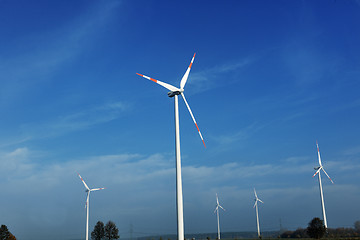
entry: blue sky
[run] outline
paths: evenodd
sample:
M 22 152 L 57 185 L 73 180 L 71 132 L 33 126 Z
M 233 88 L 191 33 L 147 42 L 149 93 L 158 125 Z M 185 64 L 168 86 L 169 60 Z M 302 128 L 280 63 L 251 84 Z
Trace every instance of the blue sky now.
M 85 190 L 77 175 L 78 171 L 90 187 L 107 187 L 104 191 L 94 192 L 90 199 L 90 230 L 97 221 L 114 221 L 119 228 L 121 237 L 128 238 L 131 224 L 135 236 L 176 232 L 174 132 L 173 99 L 167 98 L 167 90 L 134 74 L 138 72 L 177 86 L 196 51 L 196 57 L 185 89 L 185 93 L 208 147 L 204 148 L 184 103 L 180 101 L 180 117 L 184 202 L 185 233 L 216 232 L 215 192 L 226 211 L 220 214 L 222 231 L 256 231 L 253 187 L 264 202 L 259 209 L 261 230 L 279 230 L 279 220 L 286 229 L 304 228 L 313 217 L 322 217 L 317 179 L 312 177 L 317 161 L 316 140 L 318 140 L 324 166 L 336 184 L 323 178 L 328 227 L 350 227 L 359 219 L 360 181 L 360 130 L 358 126 L 360 118 L 360 46 L 360 1 L 198 1 L 42 1 L 0 0 L 0 165 L 1 199 L 0 223 L 8 226 L 18 239 L 71 239 L 85 237 Z

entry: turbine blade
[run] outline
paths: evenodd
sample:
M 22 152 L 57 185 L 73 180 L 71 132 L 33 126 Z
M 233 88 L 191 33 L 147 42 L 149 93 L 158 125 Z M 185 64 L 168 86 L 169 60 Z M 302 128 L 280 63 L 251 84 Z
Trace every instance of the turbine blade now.
M 218 206 L 217 206 L 214 211 L 214 213 L 218 210 Z
M 225 211 L 227 211 L 220 205 L 218 205 L 219 207 Z
M 313 176 L 314 178 L 316 174 L 317 175 L 320 171 L 322 168 L 323 167 L 319 167 L 319 168 L 315 173 Z
M 264 203 L 261 199 L 257 198 L 259 199 L 256 199 L 262 203 Z
M 106 188 L 94 188 L 96 189 L 92 189 L 89 191 L 93 191 L 102 190 Z
M 188 103 L 187 102 L 185 97 L 183 93 L 181 93 L 181 97 L 182 96 L 185 103 L 194 122 L 197 129 L 200 137 L 203 143 L 205 148 L 206 148 L 206 146 L 204 140 L 197 124 L 192 112 Z
M 86 188 L 86 189 L 90 191 L 89 187 L 87 185 L 83 179 L 78 172 L 78 175 Z
M 318 143 L 316 140 L 317 149 L 318 153 L 318 157 L 319 165 L 322 166 L 320 154 L 319 149 Z
M 334 184 L 334 183 L 327 173 L 324 169 L 323 167 L 322 169 L 331 182 Z
M 253 207 L 254 208 L 255 208 L 257 204 L 257 200 L 256 199 Z
M 189 66 L 181 80 L 180 85 L 180 89 L 184 89 L 184 87 L 187 81 L 189 74 L 190 71 L 195 57 L 196 53 L 194 53 L 193 57 Z
M 158 80 L 152 78 L 144 75 L 143 74 L 135 73 L 140 76 L 141 76 L 158 84 L 162 86 L 171 91 L 179 91 L 181 90 L 171 85 L 164 82 L 162 82 Z
M 256 199 L 258 199 L 255 188 L 254 187 L 254 192 Z

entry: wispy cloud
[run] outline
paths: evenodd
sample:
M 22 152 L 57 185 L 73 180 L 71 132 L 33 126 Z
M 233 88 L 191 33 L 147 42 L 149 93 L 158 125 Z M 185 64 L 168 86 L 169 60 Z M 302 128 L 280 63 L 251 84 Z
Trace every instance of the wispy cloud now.
M 355 0 L 355 1 L 360 8 L 360 0 Z
M 360 146 L 353 146 L 349 148 L 348 148 L 343 151 L 343 154 L 348 157 L 359 156 L 360 152 Z
M 281 164 L 259 164 L 247 165 L 235 162 L 231 162 L 218 166 L 212 167 L 198 166 L 200 167 L 190 166 L 184 166 L 184 179 L 191 179 L 192 182 L 195 177 L 199 181 L 205 181 L 209 184 L 209 181 L 214 184 L 216 181 L 216 185 L 221 185 L 226 186 L 226 182 L 235 180 L 254 179 L 262 176 L 281 175 L 285 175 L 294 174 L 295 170 L 297 174 L 301 174 L 313 171 L 309 164 L 305 163 L 295 165 L 293 164 L 279 163 Z
M 5 176 L 9 173 L 8 177 L 12 177 L 10 176 L 13 175 L 17 177 L 22 177 L 33 171 L 35 164 L 30 161 L 30 153 L 28 149 L 26 148 L 19 148 L 11 152 L 1 152 L 0 155 L 0 175 Z
M 173 212 L 174 195 L 168 192 L 175 192 L 175 171 L 173 155 L 161 154 L 143 155 L 134 153 L 81 157 L 83 158 L 54 161 L 41 161 L 48 156 L 26 148 L 20 148 L 12 151 L 0 153 L 0 178 L 4 186 L 2 194 L 7 197 L 0 199 L 0 204 L 6 204 L 7 208 L 4 214 L 8 214 L 15 210 L 22 213 L 22 219 L 30 224 L 41 224 L 45 226 L 52 223 L 46 223 L 55 215 L 59 215 L 61 220 L 56 226 L 69 228 L 69 233 L 80 234 L 81 224 L 83 217 L 83 187 L 75 172 L 80 173 L 90 187 L 107 187 L 102 193 L 93 196 L 93 204 L 98 206 L 92 210 L 92 214 L 99 219 L 105 218 L 114 220 L 120 225 L 129 223 L 123 219 L 131 218 L 138 222 L 142 219 L 153 219 L 149 229 L 153 231 L 163 231 L 158 226 L 167 226 L 168 216 L 165 212 Z M 222 164 L 216 166 L 192 165 L 183 166 L 183 176 L 185 200 L 187 205 L 187 209 L 195 208 L 199 211 L 208 211 L 213 208 L 213 194 L 217 191 L 221 192 L 222 201 L 230 208 L 238 205 L 237 200 L 251 202 L 252 187 L 259 186 L 259 192 L 264 184 L 264 178 L 271 182 L 272 187 L 264 189 L 260 192 L 267 204 L 275 208 L 279 202 L 274 200 L 280 195 L 285 196 L 281 201 L 285 204 L 289 203 L 296 204 L 300 196 L 315 196 L 316 185 L 312 188 L 297 185 L 299 177 L 312 174 L 312 164 L 301 160 L 305 157 L 292 157 L 275 164 L 271 163 L 247 165 L 243 163 L 233 162 Z M 32 211 L 25 211 L 29 204 L 17 204 L 25 196 L 33 203 L 31 207 Z M 37 221 L 32 220 L 34 212 L 39 211 Z M 343 163 L 335 163 L 330 167 L 343 171 L 337 167 Z M 283 181 L 287 178 L 287 184 L 276 184 Z M 359 165 L 351 171 L 359 171 Z M 9 220 L 14 225 L 18 224 L 16 217 L 13 223 Z M 328 194 L 337 194 L 334 189 Z M 95 203 L 100 199 L 103 204 Z M 58 208 L 51 208 L 55 204 Z M 175 215 L 170 217 L 175 220 Z M 355 187 L 349 186 L 350 190 Z
M 13 51 L 18 53 L 5 56 L 0 57 L 1 80 L 0 85 L 0 104 L 6 104 L 15 97 L 28 90 L 30 86 L 38 84 L 44 81 L 49 81 L 54 74 L 67 62 L 71 61 L 86 49 L 91 41 L 96 41 L 96 37 L 112 16 L 119 3 L 118 1 L 103 1 L 93 7 L 86 13 L 80 16 L 75 20 L 64 27 L 47 32 L 42 32 L 36 36 L 22 36 L 23 40 L 19 43 L 24 51 L 19 52 L 16 48 L 19 47 L 12 43 Z
M 6 186 L 7 191 L 21 191 L 30 192 L 32 186 L 36 186 L 36 192 L 52 191 L 55 189 L 64 188 L 76 178 L 76 172 L 79 172 L 83 178 L 87 180 L 89 185 L 98 184 L 103 185 L 111 189 L 120 189 L 131 192 L 143 190 L 143 194 L 151 194 L 151 192 L 167 191 L 174 186 L 174 182 L 175 168 L 173 162 L 173 157 L 165 154 L 155 154 L 147 156 L 136 154 L 127 154 L 94 156 L 84 157 L 80 159 L 70 159 L 67 161 L 51 161 L 48 162 L 41 160 L 47 157 L 44 153 L 35 152 L 27 148 L 20 148 L 10 152 L 4 152 L 0 153 L 1 160 L 0 165 L 1 180 Z M 256 164 L 248 165 L 236 162 L 232 162 L 210 167 L 202 165 L 198 166 L 190 165 L 183 166 L 183 180 L 186 185 L 191 184 L 189 191 L 196 191 L 198 186 L 202 186 L 203 191 L 208 191 L 215 187 L 225 188 L 233 186 L 233 182 L 248 182 L 250 179 L 254 184 L 261 179 L 259 176 L 290 176 L 307 174 L 312 172 L 312 165 L 307 162 L 301 162 L 296 164 L 283 161 L 278 164 Z
M 41 178 L 47 179 L 47 182 L 75 173 L 77 171 L 84 173 L 90 178 L 102 178 L 110 184 L 120 184 L 137 183 L 169 177 L 175 173 L 175 168 L 173 162 L 173 156 L 162 154 L 155 154 L 147 156 L 136 154 L 126 154 L 82 157 L 82 159 L 70 159 L 66 161 L 62 160 L 61 164 L 56 161 L 43 162 L 41 159 L 46 158 L 45 153 L 35 152 L 27 148 L 18 148 L 13 151 L 0 153 L 2 178 L 18 179 L 20 175 L 41 181 Z M 299 163 L 294 165 L 294 161 L 285 160 L 278 164 L 258 164 L 248 165 L 236 162 L 232 162 L 210 167 L 201 165 L 199 166 L 187 165 L 183 166 L 184 179 L 190 179 L 205 182 L 225 181 L 239 179 L 243 179 L 276 174 L 292 174 L 295 167 L 297 174 L 312 171 L 309 163 L 297 161 Z M 303 159 L 303 157 L 294 157 L 290 159 Z M 223 174 L 215 174 L 219 172 Z
M 61 116 L 56 119 L 51 121 L 33 124 L 31 123 L 25 124 L 21 127 L 24 134 L 28 136 L 28 140 L 36 138 L 52 137 L 62 135 L 71 132 L 86 129 L 98 124 L 109 122 L 118 118 L 126 111 L 132 106 L 128 103 L 122 102 L 110 102 L 102 105 L 93 106 L 68 115 Z
M 219 81 L 219 77 L 222 76 L 223 81 L 227 73 L 233 73 L 240 70 L 242 68 L 253 62 L 254 60 L 250 58 L 246 59 L 243 59 L 237 62 L 233 63 L 229 63 L 221 65 L 219 65 L 197 72 L 192 73 L 191 77 L 191 81 L 188 83 L 192 85 L 192 92 L 201 92 L 206 91 L 213 88 L 217 86 L 217 82 L 215 81 Z M 232 79 L 234 78 L 229 78 L 226 80 Z
M 251 137 L 257 132 L 267 126 L 265 125 L 260 124 L 256 122 L 255 122 L 237 131 L 232 132 L 228 134 L 226 134 L 215 136 L 209 136 L 213 139 L 212 140 L 216 142 L 219 147 L 219 149 L 222 149 L 222 151 L 227 150 L 227 147 L 232 148 L 233 144 L 238 143 L 242 141 L 244 141 Z
M 28 141 L 32 139 L 29 137 L 23 137 L 13 136 L 13 138 L 12 136 L 10 140 L 10 137 L 6 138 L 6 140 L 5 141 L 0 143 L 0 148 L 4 148 L 5 147 L 16 145 L 27 142 Z

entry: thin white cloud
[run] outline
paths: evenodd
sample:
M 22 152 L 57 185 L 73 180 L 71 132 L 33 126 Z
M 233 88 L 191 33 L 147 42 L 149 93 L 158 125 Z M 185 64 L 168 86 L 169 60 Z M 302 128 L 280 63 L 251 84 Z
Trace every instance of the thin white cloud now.
M 248 59 L 244 59 L 239 61 L 239 62 L 220 65 L 200 71 L 192 73 L 191 76 L 191 81 L 188 83 L 192 85 L 191 91 L 194 92 L 201 92 L 206 91 L 213 88 L 217 86 L 216 82 L 219 78 L 219 76 L 224 76 L 221 78 L 224 78 L 225 74 L 234 72 L 238 71 L 242 68 L 253 62 L 253 60 L 249 58 Z
M 192 182 L 195 178 L 199 182 L 204 181 L 209 182 L 218 182 L 219 186 L 225 182 L 233 180 L 250 179 L 256 178 L 262 176 L 281 175 L 285 175 L 292 174 L 296 169 L 296 173 L 300 174 L 304 173 L 311 172 L 312 168 L 309 167 L 309 164 L 295 165 L 291 164 L 281 164 L 277 165 L 271 164 L 266 164 L 248 165 L 242 164 L 235 162 L 231 162 L 219 166 L 211 167 L 202 166 L 198 167 L 192 166 L 184 166 L 183 169 L 184 175 L 184 179 L 191 179 Z
M 262 125 L 256 122 L 247 126 L 240 130 L 233 132 L 229 134 L 225 134 L 217 136 L 210 136 L 210 138 L 217 143 L 218 149 L 222 149 L 222 151 L 227 150 L 227 148 L 231 148 L 232 147 L 234 143 L 238 143 L 246 140 L 265 127 L 265 125 Z
M 17 177 L 21 177 L 25 175 L 29 172 L 32 172 L 34 168 L 34 163 L 31 163 L 29 159 L 30 157 L 30 153 L 28 149 L 26 148 L 18 148 L 11 152 L 4 152 L 0 153 L 0 175 L 4 176 L 10 173 L 11 173 L 11 175 L 7 176 L 11 178 L 12 175 L 17 175 Z
M 350 148 L 345 150 L 344 153 L 346 155 L 350 156 L 355 155 L 359 155 L 360 153 L 360 146 L 354 146 L 356 147 L 352 147 Z
M 290 157 L 285 159 L 284 162 L 291 164 L 297 164 L 306 162 L 310 160 L 310 158 L 305 156 L 298 156 L 294 157 Z
M 21 47 L 26 46 L 26 50 L 19 53 L 4 57 L 0 55 L 1 76 L 2 80 L 0 83 L 0 104 L 6 104 L 15 97 L 28 90 L 30 86 L 38 84 L 44 81 L 49 81 L 54 74 L 66 63 L 72 60 L 86 49 L 91 42 L 96 40 L 99 33 L 114 15 L 115 11 L 119 4 L 119 1 L 103 1 L 90 8 L 90 10 L 65 26 L 48 32 L 42 32 L 38 35 L 32 36 L 22 36 L 22 40 L 18 43 Z M 17 51 L 16 46 L 13 52 Z
M 161 154 L 156 154 L 148 156 L 144 156 L 137 154 L 128 154 L 97 156 L 68 161 L 61 163 L 53 162 L 48 164 L 39 160 L 45 157 L 41 154 L 31 151 L 27 148 L 20 148 L 10 152 L 1 154 L 1 169 L 3 178 L 17 179 L 20 175 L 25 175 L 19 179 L 29 181 L 35 181 L 57 184 L 62 177 L 72 175 L 77 171 L 90 178 L 98 178 L 100 177 L 110 184 L 121 184 L 138 183 L 171 177 L 175 172 L 172 156 L 168 156 Z M 183 166 L 184 181 L 209 182 L 251 178 L 259 176 L 286 174 L 293 174 L 294 170 L 299 174 L 313 171 L 308 162 L 296 165 L 284 163 L 278 165 L 270 164 L 245 165 L 237 162 L 231 162 L 222 165 L 210 167 L 206 166 Z
M 360 0 L 355 0 L 355 1 L 360 8 Z
M 21 127 L 25 135 L 30 136 L 26 139 L 29 139 L 51 137 L 62 135 L 71 132 L 86 129 L 98 124 L 102 124 L 114 120 L 118 118 L 131 107 L 129 104 L 124 102 L 110 102 L 102 105 L 93 106 L 86 109 L 82 109 L 78 112 L 63 116 L 61 116 L 54 120 L 45 123 L 41 123 L 31 124 L 33 123 L 23 124 Z
M 11 137 L 12 139 L 9 137 L 5 139 L 5 142 L 0 143 L 0 148 L 2 148 L 10 146 L 16 145 L 27 142 L 28 141 L 32 138 L 28 137 L 21 137 L 15 136 L 17 137 L 12 136 L 14 137 Z

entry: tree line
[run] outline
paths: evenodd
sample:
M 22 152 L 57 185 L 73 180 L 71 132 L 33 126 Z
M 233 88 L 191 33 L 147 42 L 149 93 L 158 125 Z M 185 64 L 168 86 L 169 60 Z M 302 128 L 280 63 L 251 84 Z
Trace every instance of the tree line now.
M 110 221 L 109 220 L 105 226 L 102 221 L 98 221 L 94 228 L 94 229 L 91 234 L 91 238 L 94 240 L 115 240 L 120 238 L 119 234 L 119 231 L 114 222 Z M 16 240 L 16 238 L 8 229 L 6 225 L 1 225 L 0 230 L 0 240 Z
M 360 221 L 356 221 L 354 225 L 354 228 L 338 228 L 334 229 L 330 228 L 325 228 L 324 224 L 322 220 L 318 218 L 313 218 L 309 223 L 307 228 L 298 228 L 297 230 L 293 231 L 287 231 L 283 232 L 280 236 L 282 238 L 307 238 L 311 237 L 312 238 L 319 239 L 325 236 L 327 237 L 325 238 L 341 238 L 360 237 Z
M 110 221 L 109 220 L 105 226 L 102 221 L 98 221 L 95 226 L 93 231 L 91 233 L 91 239 L 94 240 L 112 240 L 119 239 L 120 237 L 118 234 L 119 231 L 114 222 Z

